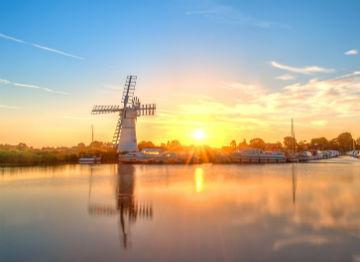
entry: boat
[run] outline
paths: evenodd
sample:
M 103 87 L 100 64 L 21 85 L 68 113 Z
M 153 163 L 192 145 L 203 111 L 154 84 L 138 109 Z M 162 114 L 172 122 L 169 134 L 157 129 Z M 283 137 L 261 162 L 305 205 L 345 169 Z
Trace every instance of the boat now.
M 154 163 L 158 162 L 163 151 L 161 148 L 144 148 L 141 152 L 137 151 L 120 154 L 119 155 L 119 161 L 122 163 L 134 164 L 135 163 L 146 163 L 146 164 L 150 163 Z
M 80 158 L 79 159 L 79 164 L 100 164 L 101 162 L 101 157 L 93 156 L 85 156 Z
M 313 156 L 311 152 L 309 151 L 302 151 L 297 153 L 297 157 L 299 162 L 306 162 L 312 160 Z
M 230 161 L 233 163 L 284 163 L 286 162 L 286 158 L 284 154 L 284 153 L 276 151 L 264 151 L 260 149 L 250 148 L 248 149 L 240 150 L 230 153 Z
M 154 148 L 149 149 L 144 149 L 140 152 L 136 151 L 122 154 L 119 155 L 119 162 L 126 164 L 181 164 L 192 163 L 190 164 L 200 163 L 199 159 L 191 153 L 183 152 L 163 151 L 162 149 Z

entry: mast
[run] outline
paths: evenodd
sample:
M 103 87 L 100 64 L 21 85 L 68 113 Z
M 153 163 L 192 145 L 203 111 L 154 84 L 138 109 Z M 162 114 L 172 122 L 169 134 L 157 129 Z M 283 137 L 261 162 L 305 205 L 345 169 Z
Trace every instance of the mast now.
M 295 154 L 296 148 L 295 135 L 294 126 L 294 122 L 292 117 L 291 120 L 291 136 L 293 139 L 293 146 L 292 150 L 293 152 L 291 153 Z

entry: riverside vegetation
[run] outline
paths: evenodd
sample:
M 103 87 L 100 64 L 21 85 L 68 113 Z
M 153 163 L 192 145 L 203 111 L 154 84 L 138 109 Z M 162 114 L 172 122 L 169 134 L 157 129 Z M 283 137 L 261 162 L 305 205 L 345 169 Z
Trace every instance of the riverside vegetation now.
M 251 139 L 248 143 L 245 139 L 238 144 L 235 140 L 231 140 L 230 144 L 219 149 L 212 148 L 208 146 L 185 146 L 176 140 L 171 141 L 157 145 L 150 141 L 143 141 L 138 144 L 139 150 L 146 148 L 160 148 L 164 150 L 175 151 L 191 151 L 201 159 L 211 160 L 212 156 L 217 152 L 221 151 L 226 152 L 230 152 L 247 148 L 257 148 L 269 151 L 282 151 L 286 153 L 294 148 L 298 151 L 309 150 L 327 150 L 329 149 L 338 150 L 343 153 L 354 148 L 354 144 L 356 149 L 360 149 L 360 138 L 354 139 L 349 132 L 344 132 L 333 139 L 329 140 L 324 137 L 314 138 L 308 142 L 304 140 L 298 142 L 293 137 L 285 137 L 283 142 L 269 143 L 260 138 Z M 71 163 L 78 163 L 79 158 L 83 156 L 101 156 L 102 163 L 116 163 L 118 160 L 116 151 L 111 143 L 107 143 L 95 141 L 88 145 L 80 142 L 77 146 L 69 147 L 52 147 L 34 148 L 23 143 L 16 145 L 0 144 L 0 166 L 25 165 L 51 165 Z

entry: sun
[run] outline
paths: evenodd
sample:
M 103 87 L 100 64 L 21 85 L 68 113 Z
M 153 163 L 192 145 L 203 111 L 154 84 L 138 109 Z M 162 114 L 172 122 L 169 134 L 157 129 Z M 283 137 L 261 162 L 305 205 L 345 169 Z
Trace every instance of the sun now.
M 204 139 L 205 138 L 205 134 L 204 130 L 200 129 L 196 129 L 193 133 L 193 136 L 196 140 L 200 141 Z

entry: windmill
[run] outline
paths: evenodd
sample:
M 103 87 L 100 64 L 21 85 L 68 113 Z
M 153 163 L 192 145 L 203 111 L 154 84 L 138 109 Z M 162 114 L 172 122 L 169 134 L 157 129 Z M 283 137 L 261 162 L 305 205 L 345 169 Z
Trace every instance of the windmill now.
M 92 114 L 98 114 L 117 113 L 119 116 L 113 137 L 112 141 L 113 145 L 117 148 L 117 152 L 121 153 L 138 151 L 136 133 L 136 123 L 137 117 L 147 115 L 155 115 L 156 105 L 154 104 L 141 104 L 139 99 L 134 96 L 135 89 L 137 76 L 132 75 L 127 76 L 122 96 L 121 105 L 95 105 L 92 110 Z

